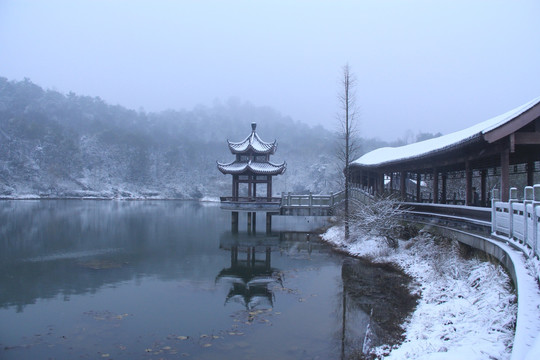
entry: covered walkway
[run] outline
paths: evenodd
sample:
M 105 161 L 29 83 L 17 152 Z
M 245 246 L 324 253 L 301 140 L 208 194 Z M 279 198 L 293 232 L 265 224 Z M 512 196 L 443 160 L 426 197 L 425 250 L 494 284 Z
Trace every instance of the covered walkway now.
M 398 193 L 404 201 L 467 205 L 472 206 L 491 206 L 490 195 L 492 189 L 500 189 L 501 201 L 508 201 L 510 187 L 522 188 L 540 182 L 540 97 L 531 101 L 508 112 L 460 131 L 424 141 L 394 148 L 388 147 L 378 149 L 368 153 L 351 163 L 350 170 L 351 181 L 375 194 Z

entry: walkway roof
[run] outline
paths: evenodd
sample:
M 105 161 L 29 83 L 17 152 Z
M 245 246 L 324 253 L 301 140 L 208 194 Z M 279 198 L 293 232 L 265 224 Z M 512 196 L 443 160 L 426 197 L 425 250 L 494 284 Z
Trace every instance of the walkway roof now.
M 369 168 L 390 167 L 399 163 L 421 160 L 431 156 L 442 155 L 447 152 L 459 150 L 469 145 L 480 142 L 492 143 L 505 137 L 533 121 L 540 116 L 540 96 L 533 100 L 510 111 L 462 130 L 435 138 L 399 147 L 386 147 L 377 149 L 366 154 L 351 163 L 354 166 Z

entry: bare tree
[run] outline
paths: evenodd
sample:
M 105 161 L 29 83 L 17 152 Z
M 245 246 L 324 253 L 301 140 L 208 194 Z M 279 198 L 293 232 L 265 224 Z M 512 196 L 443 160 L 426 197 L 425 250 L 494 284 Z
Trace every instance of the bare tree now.
M 403 216 L 406 212 L 407 208 L 403 207 L 397 199 L 389 196 L 390 197 L 378 197 L 368 204 L 354 200 L 350 203 L 352 208 L 350 218 L 352 221 L 352 232 L 357 235 L 365 235 L 367 234 L 384 237 L 387 243 L 391 247 L 396 247 L 398 243 L 397 239 L 403 235 L 407 236 L 407 231 L 411 231 L 411 229 L 405 229 L 402 223 Z
M 337 152 L 338 159 L 344 174 L 344 182 L 343 186 L 344 192 L 344 214 L 345 238 L 348 239 L 350 235 L 350 213 L 349 209 L 350 205 L 350 173 L 349 169 L 350 163 L 354 158 L 358 149 L 355 139 L 357 130 L 356 117 L 356 79 L 350 68 L 348 63 L 343 68 L 342 78 L 340 83 L 341 87 L 341 91 L 338 95 L 339 105 L 338 119 L 340 127 L 338 135 L 340 140 Z

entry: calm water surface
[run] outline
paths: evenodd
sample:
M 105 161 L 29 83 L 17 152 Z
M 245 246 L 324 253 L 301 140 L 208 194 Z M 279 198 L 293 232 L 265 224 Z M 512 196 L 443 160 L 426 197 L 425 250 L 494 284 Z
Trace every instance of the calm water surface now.
M 391 268 L 383 266 L 376 267 L 334 253 L 311 233 L 293 232 L 267 233 L 230 232 L 230 215 L 215 205 L 176 201 L 4 201 L 0 202 L 0 359 L 179 359 L 330 359 L 359 358 L 362 349 L 397 340 L 401 331 L 399 325 L 412 310 L 415 302 L 407 292 L 408 278 Z M 257 229 L 265 229 L 262 222 Z

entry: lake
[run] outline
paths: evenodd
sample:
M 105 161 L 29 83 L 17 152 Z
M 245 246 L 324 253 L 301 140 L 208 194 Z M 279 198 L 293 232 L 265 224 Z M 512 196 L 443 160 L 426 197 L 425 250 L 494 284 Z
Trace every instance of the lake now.
M 246 220 L 240 217 L 240 232 L 231 232 L 230 213 L 220 210 L 219 205 L 185 201 L 20 200 L 0 202 L 0 359 L 179 359 L 357 359 L 369 347 L 398 341 L 401 334 L 401 324 L 414 308 L 415 300 L 408 292 L 409 278 L 389 265 L 374 265 L 338 254 L 319 240 L 318 236 L 288 222 L 289 229 L 269 233 L 241 231 Z M 265 229 L 264 216 L 258 216 L 258 229 Z

